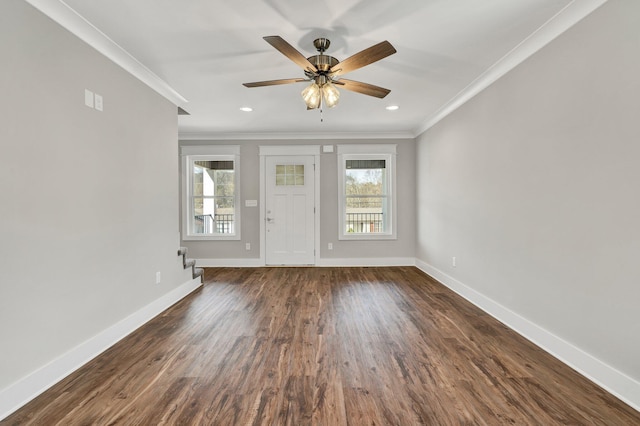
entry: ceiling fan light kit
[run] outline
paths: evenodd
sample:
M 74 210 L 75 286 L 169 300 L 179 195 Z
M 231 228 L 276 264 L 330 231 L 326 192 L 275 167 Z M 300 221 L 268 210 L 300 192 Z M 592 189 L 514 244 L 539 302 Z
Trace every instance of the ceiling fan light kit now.
M 338 103 L 340 94 L 336 87 L 324 76 L 317 76 L 312 80 L 312 83 L 301 92 L 302 97 L 308 109 L 314 109 L 321 108 L 322 105 L 326 105 L 327 107 L 332 108 Z
M 244 83 L 244 87 L 258 87 L 305 82 L 312 82 L 301 93 L 308 110 L 321 108 L 325 105 L 330 108 L 337 105 L 340 95 L 336 85 L 354 92 L 379 98 L 383 98 L 391 91 L 386 89 L 366 83 L 338 78 L 339 76 L 363 67 L 397 52 L 387 40 L 355 54 L 342 62 L 324 53 L 330 45 L 330 41 L 326 38 L 319 38 L 314 41 L 314 45 L 319 54 L 306 58 L 285 40 L 278 36 L 268 36 L 263 39 L 303 69 L 306 78 L 273 80 L 249 83 Z

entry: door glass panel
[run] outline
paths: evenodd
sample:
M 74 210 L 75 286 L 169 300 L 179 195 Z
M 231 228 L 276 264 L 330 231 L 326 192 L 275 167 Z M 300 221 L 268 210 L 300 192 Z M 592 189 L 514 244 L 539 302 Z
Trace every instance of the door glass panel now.
M 276 186 L 304 186 L 304 165 L 276 165 Z

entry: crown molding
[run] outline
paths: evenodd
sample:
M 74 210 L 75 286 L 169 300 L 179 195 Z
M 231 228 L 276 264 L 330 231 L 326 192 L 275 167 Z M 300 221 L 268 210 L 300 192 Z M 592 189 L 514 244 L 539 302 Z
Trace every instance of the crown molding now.
M 333 140 L 344 139 L 348 140 L 359 139 L 377 140 L 382 139 L 414 139 L 415 135 L 411 132 L 402 132 L 340 132 L 306 133 L 291 133 L 287 132 L 281 133 L 271 133 L 267 132 L 263 133 L 228 133 L 206 132 L 179 132 L 179 140 L 187 141 L 210 140 Z
M 183 106 L 189 102 L 168 84 L 92 24 L 61 0 L 24 0 L 79 38 L 155 91 L 177 106 Z
M 574 0 L 548 20 L 528 37 L 520 43 L 490 67 L 438 110 L 429 116 L 426 120 L 414 133 L 418 136 L 435 125 L 444 118 L 531 56 L 608 1 L 609 0 Z
M 434 113 L 427 117 L 423 124 L 413 131 L 407 131 L 383 133 L 364 132 L 306 133 L 229 133 L 204 132 L 181 132 L 179 136 L 181 140 L 262 140 L 316 139 L 320 140 L 341 139 L 413 139 L 433 126 L 567 30 L 609 0 L 573 0 L 528 37 L 490 67 Z M 152 89 L 177 106 L 183 107 L 189 102 L 163 80 L 111 39 L 70 7 L 62 0 L 24 0 L 118 65 Z

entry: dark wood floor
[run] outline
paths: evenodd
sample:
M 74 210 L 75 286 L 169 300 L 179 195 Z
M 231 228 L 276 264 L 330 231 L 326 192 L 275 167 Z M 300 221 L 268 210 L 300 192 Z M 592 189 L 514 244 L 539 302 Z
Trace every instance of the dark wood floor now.
M 384 268 L 207 268 L 204 286 L 6 419 L 1 424 L 86 425 L 137 424 L 236 425 L 261 424 L 290 425 L 414 425 L 505 424 L 640 425 L 639 414 L 413 267 Z

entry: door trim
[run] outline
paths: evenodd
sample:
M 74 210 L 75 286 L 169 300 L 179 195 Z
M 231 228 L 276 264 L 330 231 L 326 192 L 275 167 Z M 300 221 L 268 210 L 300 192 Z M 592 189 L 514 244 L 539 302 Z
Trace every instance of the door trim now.
M 262 266 L 266 265 L 266 235 L 265 216 L 266 194 L 266 156 L 313 156 L 315 165 L 314 170 L 314 203 L 315 207 L 314 224 L 314 248 L 315 252 L 313 265 L 317 265 L 320 252 L 320 235 L 319 231 L 320 227 L 320 145 L 270 145 L 266 146 L 259 146 L 260 168 L 260 200 L 259 204 L 260 236 L 260 262 Z

